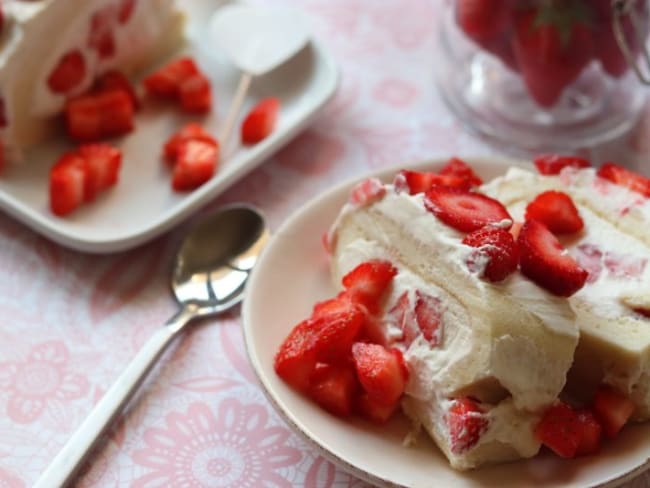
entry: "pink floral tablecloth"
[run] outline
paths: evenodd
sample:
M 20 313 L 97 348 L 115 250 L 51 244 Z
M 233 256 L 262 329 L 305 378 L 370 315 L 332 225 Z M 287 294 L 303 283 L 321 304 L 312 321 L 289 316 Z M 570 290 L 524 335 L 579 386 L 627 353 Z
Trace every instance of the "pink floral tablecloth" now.
M 167 235 L 132 251 L 106 256 L 83 255 L 57 246 L 5 215 L 0 218 L 0 488 L 29 487 L 152 332 L 177 310 L 168 286 L 169 262 L 189 222 Z M 439 99 L 433 82 L 435 27 L 441 4 L 440 0 L 273 0 L 265 3 L 291 5 L 307 13 L 314 31 L 339 61 L 342 77 L 339 93 L 309 129 L 212 203 L 209 208 L 236 201 L 250 202 L 264 209 L 274 229 L 306 201 L 337 182 L 376 168 L 440 156 L 491 155 L 496 152 L 465 132 Z M 81 487 L 222 487 L 298 486 L 323 487 L 366 486 L 320 456 L 282 422 L 263 394 L 248 363 L 242 339 L 240 314 L 238 309 L 221 320 L 213 319 L 192 329 L 160 365 L 78 482 Z M 613 153 L 634 166 L 650 157 L 650 109 L 634 132 L 613 145 L 593 152 L 597 160 Z M 646 475 L 626 484 L 630 488 L 650 487 L 650 476 Z

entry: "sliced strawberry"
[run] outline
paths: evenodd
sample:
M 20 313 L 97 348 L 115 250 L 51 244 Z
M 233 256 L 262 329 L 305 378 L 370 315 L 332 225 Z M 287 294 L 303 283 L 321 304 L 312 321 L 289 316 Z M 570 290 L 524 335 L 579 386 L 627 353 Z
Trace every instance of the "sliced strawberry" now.
M 600 450 L 602 433 L 602 428 L 591 410 L 585 409 L 577 410 L 577 415 L 578 421 L 581 431 L 580 441 L 576 451 L 576 455 L 588 455 L 596 453 Z
M 349 199 L 349 202 L 354 205 L 363 206 L 371 204 L 373 202 L 383 198 L 386 192 L 386 188 L 378 178 L 368 178 L 358 183 L 352 188 Z
M 101 143 L 95 144 L 83 144 L 78 149 L 78 154 L 86 161 L 88 168 L 88 175 L 86 181 L 84 196 L 85 201 L 92 201 L 98 193 L 116 184 L 118 180 L 122 157 L 121 151 L 113 146 Z
M 459 188 L 468 190 L 471 186 L 469 180 L 464 177 L 453 175 L 444 175 L 428 172 L 419 172 L 408 170 L 401 170 L 396 176 L 393 184 L 397 192 L 407 191 L 412 195 L 425 192 L 434 186 L 440 185 Z
M 352 355 L 358 378 L 363 388 L 370 398 L 385 405 L 394 405 L 402 395 L 408 378 L 404 375 L 404 370 L 399 358 L 394 352 L 380 345 L 357 342 L 352 345 Z
M 177 191 L 187 191 L 192 190 L 200 186 L 212 177 L 216 169 L 219 156 L 219 148 L 214 143 L 192 139 L 181 143 L 178 146 L 176 162 L 174 166 L 172 178 L 172 188 Z
M 478 249 L 468 256 L 468 267 L 472 272 L 477 265 L 483 268 L 483 274 L 488 280 L 495 282 L 503 280 L 517 269 L 519 258 L 518 247 L 511 233 L 503 228 L 488 226 L 474 231 L 465 236 L 461 243 Z M 484 268 L 481 263 L 485 263 Z
M 308 395 L 318 404 L 326 410 L 338 416 L 344 417 L 349 416 L 352 412 L 356 395 L 360 387 L 354 370 L 351 365 L 336 366 L 323 363 L 318 363 L 310 379 L 310 384 Z
M 259 142 L 266 138 L 275 128 L 277 121 L 280 107 L 280 103 L 278 99 L 273 97 L 269 97 L 258 102 L 247 114 L 241 126 L 241 139 L 243 144 L 251 145 Z
M 67 153 L 62 156 L 59 159 L 51 169 L 49 177 L 49 186 L 50 208 L 55 215 L 63 216 L 68 214 L 77 208 L 83 203 L 87 177 L 88 177 L 88 167 L 86 161 L 81 157 L 74 153 Z
M 336 363 L 349 357 L 353 342 L 357 339 L 366 320 L 366 311 L 360 306 L 352 302 L 345 300 L 336 304 L 322 302 L 317 312 L 312 316 L 317 352 L 317 356 L 320 361 Z
M 555 234 L 565 234 L 579 232 L 584 226 L 583 222 L 577 209 L 570 196 L 562 192 L 551 190 L 540 194 L 526 207 L 525 220 L 536 220 L 544 224 L 549 230 Z
M 488 427 L 489 421 L 478 404 L 471 399 L 466 397 L 462 397 L 454 400 L 448 412 L 446 420 L 448 425 L 451 451 L 455 454 L 460 454 L 472 448 L 479 440 Z
M 119 23 L 124 24 L 128 22 L 132 16 L 136 5 L 136 0 L 121 0 L 119 7 L 118 16 Z
M 401 340 L 405 345 L 408 348 L 413 341 L 421 332 L 417 326 L 415 315 L 414 307 L 411 303 L 409 292 L 405 291 L 400 296 L 394 306 L 387 312 L 387 320 L 395 325 L 402 330 L 402 336 Z
M 197 123 L 189 123 L 182 128 L 182 129 L 171 136 L 166 142 L 164 146 L 164 156 L 175 163 L 180 145 L 184 142 L 191 140 L 196 140 L 218 146 L 216 139 L 201 126 Z
M 197 74 L 188 78 L 181 83 L 179 90 L 179 96 L 182 110 L 191 113 L 205 113 L 211 110 L 212 104 L 212 94 L 210 81 L 203 74 Z
M 440 171 L 440 175 L 455 176 L 468 181 L 471 186 L 480 186 L 483 182 L 482 180 L 467 163 L 459 158 L 453 157 L 448 162 Z
M 441 307 L 441 300 L 437 297 L 432 296 L 424 293 L 416 289 L 415 296 L 415 303 L 414 310 L 417 325 L 424 337 L 432 347 L 438 347 L 442 342 L 442 336 L 443 332 L 441 324 L 441 318 L 442 314 Z
M 397 270 L 390 262 L 381 260 L 370 260 L 359 265 L 345 275 L 342 279 L 342 283 L 345 288 L 349 290 L 353 299 L 364 305 L 370 312 L 376 312 L 379 308 L 380 302 L 385 292 L 392 281 L 393 277 L 397 274 Z
M 355 407 L 357 412 L 364 418 L 378 424 L 384 424 L 389 420 L 398 408 L 399 402 L 387 405 L 376 400 L 366 393 L 363 393 L 357 397 Z
M 542 418 L 535 428 L 535 435 L 542 443 L 563 458 L 573 458 L 576 454 L 583 438 L 583 428 L 577 412 L 570 406 L 560 401 L 546 410 Z
M 85 95 L 70 100 L 67 102 L 64 110 L 67 130 L 68 135 L 73 139 L 79 141 L 94 141 L 99 140 L 103 137 L 102 126 L 103 115 L 100 109 L 95 95 Z
M 177 98 L 179 94 L 180 88 L 183 82 L 195 75 L 200 74 L 200 70 L 192 58 L 188 57 L 183 57 L 169 63 L 148 76 L 143 81 L 144 87 L 148 93 L 154 96 L 165 98 Z
M 47 79 L 47 83 L 49 87 L 53 92 L 62 94 L 67 93 L 77 87 L 84 79 L 86 75 L 86 63 L 83 54 L 78 50 L 73 50 L 63 55 Z
M 281 345 L 274 359 L 274 368 L 276 372 L 286 383 L 300 391 L 307 391 L 310 385 L 310 378 L 314 372 L 317 362 L 315 334 L 313 332 L 313 319 L 307 319 L 295 326 Z
M 465 232 L 471 232 L 491 223 L 498 223 L 508 220 L 512 223 L 512 219 L 505 207 L 498 201 L 485 195 L 450 187 L 438 186 L 426 191 L 424 202 L 425 208 L 446 224 L 458 230 Z
M 597 170 L 597 175 L 602 178 L 606 179 L 618 185 L 626 187 L 633 191 L 640 193 L 646 197 L 650 197 L 650 179 L 614 163 L 609 162 L 604 164 Z
M 101 129 L 102 137 L 110 137 L 122 135 L 131 132 L 134 128 L 134 106 L 130 96 L 126 91 L 118 90 L 116 91 L 109 91 L 95 95 L 95 100 L 97 109 L 101 115 Z
M 98 91 L 103 92 L 117 90 L 121 90 L 127 92 L 133 103 L 134 108 L 138 109 L 140 105 L 135 89 L 128 78 L 121 72 L 117 70 L 111 70 L 102 74 L 96 81 L 96 87 Z
M 635 405 L 628 397 L 609 385 L 601 385 L 598 389 L 593 400 L 593 407 L 594 414 L 602 426 L 604 434 L 609 438 L 614 438 L 627 422 L 635 410 Z
M 569 167 L 579 169 L 591 167 L 590 161 L 579 157 L 571 156 L 549 155 L 543 155 L 534 159 L 534 163 L 540 174 L 547 175 L 558 175 L 564 168 Z
M 541 222 L 530 220 L 525 222 L 519 234 L 518 241 L 520 256 L 520 267 L 523 274 L 540 286 L 546 289 L 555 295 L 568 297 L 576 292 L 583 286 L 588 276 L 588 272 L 580 267 L 576 261 L 566 251 L 554 235 Z

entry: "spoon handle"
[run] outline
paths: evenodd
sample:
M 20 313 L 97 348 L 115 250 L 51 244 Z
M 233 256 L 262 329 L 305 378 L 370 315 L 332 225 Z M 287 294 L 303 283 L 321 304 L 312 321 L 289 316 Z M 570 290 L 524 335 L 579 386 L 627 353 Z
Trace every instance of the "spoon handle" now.
M 61 487 L 69 483 L 101 436 L 126 404 L 132 395 L 140 385 L 175 336 L 190 319 L 189 315 L 182 310 L 163 327 L 157 330 L 154 334 L 145 344 L 75 432 L 35 484 L 33 488 L 44 488 Z

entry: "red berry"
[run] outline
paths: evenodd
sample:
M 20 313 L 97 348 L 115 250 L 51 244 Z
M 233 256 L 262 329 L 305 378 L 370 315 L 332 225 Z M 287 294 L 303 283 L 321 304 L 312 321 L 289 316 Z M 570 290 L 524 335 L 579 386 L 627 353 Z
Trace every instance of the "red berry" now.
M 100 92 L 105 92 L 119 90 L 126 92 L 132 100 L 134 108 L 139 108 L 139 101 L 137 95 L 133 86 L 127 77 L 121 72 L 117 70 L 111 70 L 102 74 L 96 81 L 96 89 Z
M 62 216 L 68 214 L 77 208 L 83 203 L 88 173 L 88 166 L 85 160 L 77 154 L 73 153 L 66 153 L 60 158 L 50 170 L 49 181 L 49 198 L 51 211 L 56 215 Z
M 505 207 L 498 201 L 485 195 L 449 187 L 437 186 L 426 192 L 424 202 L 426 208 L 447 225 L 464 232 L 470 232 L 492 223 L 498 223 L 506 220 L 513 221 Z
M 84 144 L 79 147 L 78 154 L 87 162 L 88 172 L 84 196 L 86 201 L 92 201 L 98 193 L 116 184 L 118 180 L 122 157 L 120 150 L 107 144 L 101 143 L 95 144 Z
M 403 393 L 408 378 L 405 376 L 403 367 L 398 358 L 393 352 L 380 345 L 357 342 L 352 345 L 352 355 L 358 378 L 364 390 L 372 400 L 388 406 L 395 405 Z
M 616 436 L 632 415 L 635 409 L 635 405 L 628 397 L 609 385 L 601 385 L 598 389 L 594 397 L 593 404 L 593 410 L 595 416 L 603 427 L 603 431 L 608 438 L 612 438 Z
M 148 76 L 143 81 L 144 87 L 149 94 L 157 97 L 174 99 L 178 97 L 182 83 L 194 76 L 200 74 L 200 70 L 192 58 L 188 57 L 182 57 L 167 64 Z
M 579 232 L 584 226 L 583 222 L 575 205 L 570 196 L 562 192 L 550 190 L 540 194 L 526 207 L 525 220 L 536 220 L 544 224 L 549 230 L 555 234 L 565 234 Z
M 597 170 L 597 175 L 602 178 L 606 179 L 618 185 L 626 187 L 633 191 L 640 193 L 646 197 L 650 197 L 650 179 L 614 163 L 609 162 L 604 164 Z
M 444 186 L 455 187 L 468 190 L 471 186 L 469 180 L 463 177 L 455 175 L 444 175 L 428 172 L 419 172 L 407 170 L 401 170 L 396 176 L 393 183 L 397 192 L 407 191 L 411 195 L 425 192 L 434 186 L 440 185 Z
M 293 328 L 278 350 L 274 360 L 274 368 L 276 372 L 287 384 L 300 391 L 307 391 L 310 385 L 310 379 L 315 369 L 317 363 L 315 335 L 313 332 L 313 319 L 308 319 L 301 322 Z
M 182 129 L 171 136 L 166 142 L 164 146 L 164 156 L 175 163 L 178 154 L 178 150 L 181 144 L 189 140 L 196 140 L 211 144 L 218 146 L 216 139 L 201 126 L 197 123 L 189 123 L 182 128 Z
M 540 286 L 556 295 L 568 297 L 580 289 L 584 284 L 588 276 L 588 272 L 580 267 L 574 259 L 566 251 L 554 235 L 540 222 L 533 220 L 524 222 L 517 241 L 520 255 L 520 267 L 523 274 Z
M 465 34 L 479 43 L 499 37 L 504 34 L 510 23 L 511 19 L 510 13 L 511 11 L 508 0 L 456 0 L 456 21 Z
M 442 342 L 442 336 L 443 332 L 441 323 L 442 309 L 441 300 L 437 297 L 432 296 L 424 293 L 417 289 L 415 293 L 416 296 L 414 310 L 416 322 L 423 336 L 429 343 L 433 347 L 438 347 Z
M 577 410 L 578 422 L 582 431 L 580 441 L 576 451 L 576 455 L 587 455 L 596 453 L 600 450 L 602 433 L 602 428 L 591 410 L 585 409 Z
M 187 191 L 192 190 L 200 186 L 212 177 L 216 169 L 219 156 L 219 148 L 214 143 L 192 139 L 183 142 L 178 146 L 177 153 L 176 162 L 174 166 L 172 178 L 172 186 L 175 191 Z
M 518 247 L 512 235 L 509 231 L 496 227 L 487 226 L 470 233 L 464 237 L 462 243 L 478 249 L 469 256 L 473 263 L 467 262 L 470 269 L 475 262 L 486 260 L 487 262 L 484 267 L 483 274 L 487 279 L 493 282 L 497 282 L 503 280 L 517 269 L 519 258 Z
M 52 72 L 49 76 L 47 82 L 50 89 L 55 93 L 67 93 L 81 84 L 86 75 L 86 65 L 84 57 L 79 50 L 73 50 L 63 55 Z
M 478 186 L 483 183 L 482 179 L 478 176 L 468 164 L 459 158 L 453 157 L 448 162 L 440 171 L 440 174 L 443 175 L 459 177 L 469 182 L 470 186 Z
M 466 397 L 462 397 L 454 400 L 450 408 L 446 419 L 449 430 L 450 444 L 451 451 L 455 454 L 461 454 L 476 445 L 480 438 L 487 429 L 489 422 L 483 411 L 476 402 L 471 399 Z
M 359 302 L 373 312 L 379 309 L 380 302 L 385 292 L 392 281 L 393 277 L 397 274 L 397 270 L 390 262 L 381 260 L 370 260 L 359 265 L 345 275 L 342 279 L 342 284 L 350 293 L 354 300 Z
M 560 401 L 546 410 L 542 418 L 535 429 L 535 435 L 542 443 L 563 458 L 573 458 L 576 454 L 579 447 L 582 441 L 583 428 L 579 419 L 578 414 L 572 407 Z
M 185 111 L 191 113 L 205 113 L 211 110 L 212 104 L 212 95 L 210 82 L 207 77 L 201 74 L 196 74 L 186 79 L 180 84 L 179 93 L 181 108 Z
M 310 384 L 308 394 L 313 400 L 323 408 L 333 414 L 342 417 L 349 416 L 352 412 L 359 386 L 354 369 L 350 365 L 336 366 L 323 363 L 318 363 L 313 373 L 310 378 Z
M 398 402 L 388 405 L 387 405 L 376 400 L 366 393 L 363 393 L 357 397 L 355 406 L 358 413 L 363 417 L 372 422 L 379 424 L 384 424 L 390 419 L 397 409 L 399 404 Z
M 571 156 L 549 155 L 543 155 L 534 159 L 534 163 L 540 174 L 547 175 L 558 175 L 564 168 L 569 167 L 579 169 L 591 167 L 590 161 L 579 157 Z
M 278 98 L 270 97 L 262 100 L 255 105 L 247 114 L 241 126 L 241 139 L 243 144 L 249 145 L 257 143 L 268 137 L 275 127 L 277 122 L 280 105 Z
M 134 108 L 129 94 L 121 89 L 104 92 L 85 95 L 69 100 L 66 105 L 65 110 L 66 125 L 68 134 L 72 139 L 80 141 L 95 141 L 105 138 L 125 134 L 134 129 Z

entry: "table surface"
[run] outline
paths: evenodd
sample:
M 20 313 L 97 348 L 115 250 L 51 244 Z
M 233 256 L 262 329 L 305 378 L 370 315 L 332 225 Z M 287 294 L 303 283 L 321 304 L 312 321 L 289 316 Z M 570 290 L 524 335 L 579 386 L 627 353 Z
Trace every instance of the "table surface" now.
M 168 284 L 169 263 L 188 222 L 163 237 L 134 250 L 107 256 L 86 255 L 67 250 L 46 240 L 5 215 L 0 215 L 0 364 L 0 485 L 11 488 L 30 486 L 145 341 L 176 309 Z M 263 209 L 274 229 L 307 200 L 341 180 L 382 167 L 437 157 L 498 154 L 463 129 L 438 97 L 433 80 L 435 26 L 440 0 L 267 0 L 271 4 L 296 6 L 308 14 L 313 30 L 339 61 L 342 77 L 339 93 L 308 130 L 208 206 L 213 209 L 227 202 L 249 202 Z M 208 321 L 192 329 L 165 358 L 79 480 L 79 487 L 296 486 L 325 487 L 366 486 L 320 456 L 285 425 L 265 398 L 248 363 L 242 338 L 240 313 L 238 309 L 222 319 Z M 589 151 L 596 160 L 617 156 L 633 166 L 650 156 L 650 108 L 633 132 L 614 144 Z M 646 474 L 626 484 L 628 488 L 650 487 L 650 476 Z

